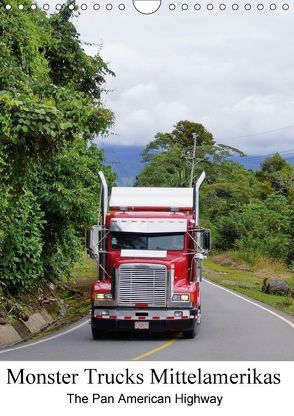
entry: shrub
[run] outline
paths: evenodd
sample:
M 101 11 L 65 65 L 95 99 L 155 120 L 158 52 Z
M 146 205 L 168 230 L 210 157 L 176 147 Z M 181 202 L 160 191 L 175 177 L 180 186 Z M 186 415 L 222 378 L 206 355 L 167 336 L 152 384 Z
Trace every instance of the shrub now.
M 2 252 L 0 260 L 0 279 L 7 288 L 14 289 L 21 287 L 27 289 L 37 285 L 43 277 L 43 271 L 42 252 L 43 244 L 42 233 L 44 225 L 43 215 L 34 195 L 30 191 L 26 191 L 21 195 L 12 196 L 6 209 L 2 210 L 0 215 L 2 227 Z

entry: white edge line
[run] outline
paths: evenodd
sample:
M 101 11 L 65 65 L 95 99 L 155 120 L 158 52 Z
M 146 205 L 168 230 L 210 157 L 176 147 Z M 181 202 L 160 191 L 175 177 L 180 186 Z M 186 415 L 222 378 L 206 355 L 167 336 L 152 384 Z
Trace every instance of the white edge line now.
M 50 341 L 57 338 L 74 331 L 88 323 L 88 319 L 87 321 L 81 323 L 65 331 L 59 333 L 50 337 L 39 340 L 28 344 L 16 347 L 9 348 L 4 350 L 0 350 L 0 354 L 3 354 L 9 352 L 27 348 L 36 346 L 36 345 Z
M 292 328 L 294 329 L 294 323 L 275 312 L 252 301 L 230 290 L 212 282 L 206 279 L 203 279 L 203 281 L 220 289 L 231 294 L 232 295 L 243 300 L 244 301 L 253 305 L 267 312 L 272 315 L 281 320 L 287 324 Z
M 267 308 L 260 305 L 234 292 L 221 286 L 210 281 L 204 278 L 203 281 L 224 291 L 232 295 L 265 311 L 286 323 L 292 328 L 294 329 L 294 323 L 280 315 Z M 49 341 L 60 337 L 66 334 L 74 331 L 88 323 L 88 319 L 87 321 L 81 323 L 67 330 L 50 337 L 28 344 L 21 346 L 7 349 L 0 351 L 0 354 L 27 348 L 32 347 L 39 344 L 44 343 Z

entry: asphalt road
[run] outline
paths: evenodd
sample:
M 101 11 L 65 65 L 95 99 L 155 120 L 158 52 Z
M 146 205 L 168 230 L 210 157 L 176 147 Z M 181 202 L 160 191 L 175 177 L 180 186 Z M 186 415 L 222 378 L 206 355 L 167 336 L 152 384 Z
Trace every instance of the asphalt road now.
M 203 314 L 202 321 L 195 339 L 189 340 L 184 339 L 178 334 L 167 337 L 138 334 L 132 335 L 117 335 L 101 340 L 93 341 L 90 330 L 89 319 L 80 321 L 73 326 L 54 335 L 35 342 L 29 342 L 4 350 L 0 350 L 0 360 L 13 361 L 40 360 L 44 361 L 51 360 L 91 360 L 95 361 L 104 360 L 112 361 L 117 360 L 169 360 L 173 361 L 250 360 L 294 360 L 294 318 L 267 308 L 264 305 L 232 293 L 209 282 L 203 282 Z

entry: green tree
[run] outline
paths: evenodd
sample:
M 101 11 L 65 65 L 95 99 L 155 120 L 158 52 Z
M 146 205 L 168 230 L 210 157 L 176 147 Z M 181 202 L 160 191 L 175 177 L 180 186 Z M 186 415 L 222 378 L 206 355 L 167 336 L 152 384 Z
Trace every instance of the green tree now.
M 210 183 L 204 186 L 202 194 L 202 205 L 203 209 L 210 219 L 214 221 L 220 216 L 229 214 L 233 210 L 238 210 L 245 204 L 250 204 L 267 198 L 267 197 L 272 191 L 271 187 L 266 182 L 265 184 L 260 182 L 253 171 L 247 169 L 241 164 L 231 161 L 225 161 L 217 166 L 218 174 L 214 176 Z
M 217 247 L 222 250 L 233 249 L 240 249 L 240 250 L 253 253 L 256 257 L 265 256 L 278 260 L 288 262 L 290 243 L 290 228 L 291 208 L 286 197 L 278 194 L 272 194 L 266 200 L 244 205 L 240 211 L 232 211 L 229 215 L 220 217 L 216 223 L 216 229 L 218 234 L 217 243 Z
M 69 8 L 76 1 L 67 1 L 60 12 L 49 16 L 39 9 L 31 11 L 31 1 L 23 0 L 24 12 L 18 9 L 16 0 L 11 0 L 12 9 L 8 11 L 0 6 L 0 174 L 0 282 L 11 288 L 22 286 L 28 288 L 41 283 L 43 279 L 59 279 L 69 271 L 81 248 L 83 229 L 96 221 L 99 195 L 97 171 L 103 168 L 110 183 L 115 179 L 112 170 L 103 166 L 103 154 L 93 143 L 94 136 L 107 134 L 113 122 L 113 113 L 103 106 L 101 99 L 106 75 L 113 75 L 99 53 L 93 57 L 84 52 L 82 42 L 70 18 L 77 13 Z
M 30 186 L 38 197 L 41 208 L 45 215 L 46 225 L 43 232 L 43 240 L 47 242 L 44 246 L 42 255 L 45 275 L 48 279 L 59 276 L 67 272 L 71 264 L 79 259 L 81 248 L 81 237 L 84 238 L 84 230 L 91 225 L 97 223 L 98 211 L 100 199 L 100 187 L 97 174 L 97 169 L 102 168 L 109 184 L 113 184 L 115 176 L 110 167 L 103 166 L 103 153 L 93 144 L 86 147 L 83 139 L 77 139 L 70 144 L 65 152 L 60 153 L 48 164 L 39 166 L 38 174 L 32 177 Z
M 155 137 L 145 148 L 142 155 L 145 166 L 136 179 L 136 186 L 188 186 L 190 175 L 193 152 L 194 140 L 197 139 L 195 178 L 199 175 L 202 170 L 207 171 L 208 181 L 219 175 L 219 167 L 225 159 L 234 154 L 244 154 L 237 149 L 221 144 L 216 144 L 211 133 L 201 124 L 185 120 L 177 123 L 174 129 L 171 133 L 157 133 Z M 179 177 L 179 171 L 181 171 L 181 175 Z
M 277 192 L 289 197 L 293 198 L 294 182 L 294 167 L 288 163 L 285 159 L 282 158 L 280 154 L 277 153 L 264 160 L 259 171 L 257 172 L 257 176 L 262 182 L 267 183 L 272 187 L 273 192 Z
M 43 272 L 42 252 L 44 245 L 42 234 L 44 227 L 44 215 L 41 210 L 36 197 L 29 191 L 25 191 L 20 195 L 10 195 L 8 201 L 5 211 L 5 218 L 2 217 L 2 251 L 0 261 L 0 270 L 5 273 L 1 277 L 1 281 L 6 287 L 11 288 L 21 287 L 27 289 L 38 285 Z

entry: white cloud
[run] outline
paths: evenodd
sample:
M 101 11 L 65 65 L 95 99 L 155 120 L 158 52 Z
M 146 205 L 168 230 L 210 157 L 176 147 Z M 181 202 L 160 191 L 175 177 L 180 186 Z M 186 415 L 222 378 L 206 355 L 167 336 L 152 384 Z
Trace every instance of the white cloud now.
M 145 143 L 151 140 L 159 130 L 158 125 L 162 129 L 168 131 L 175 124 L 175 120 L 186 118 L 191 118 L 188 108 L 180 101 L 165 101 L 158 86 L 154 83 L 148 83 L 144 84 L 139 84 L 128 89 L 117 95 L 115 100 L 109 100 L 108 104 L 114 111 L 116 115 L 116 124 L 114 130 L 117 135 L 124 138 L 124 144 L 132 144 Z
M 146 144 L 159 131 L 169 131 L 180 119 L 189 119 L 203 123 L 213 134 L 217 140 L 239 147 L 247 153 L 277 151 L 294 147 L 294 128 L 279 130 L 275 133 L 249 136 L 256 133 L 293 125 L 294 79 L 294 56 L 293 17 L 291 13 L 282 11 L 268 12 L 244 12 L 221 11 L 195 13 L 191 10 L 170 12 L 163 7 L 152 16 L 143 16 L 130 9 L 122 12 L 82 13 L 78 20 L 78 28 L 84 40 L 103 44 L 102 55 L 116 74 L 116 78 L 108 78 L 107 87 L 112 90 L 103 100 L 116 114 L 115 136 L 107 140 L 124 144 Z M 266 7 L 271 3 L 264 0 Z
M 140 105 L 147 102 L 147 104 L 154 100 L 158 99 L 159 94 L 157 86 L 152 82 L 150 82 L 146 84 L 139 84 L 132 87 L 127 90 L 122 92 L 120 96 L 120 99 L 132 105 Z

